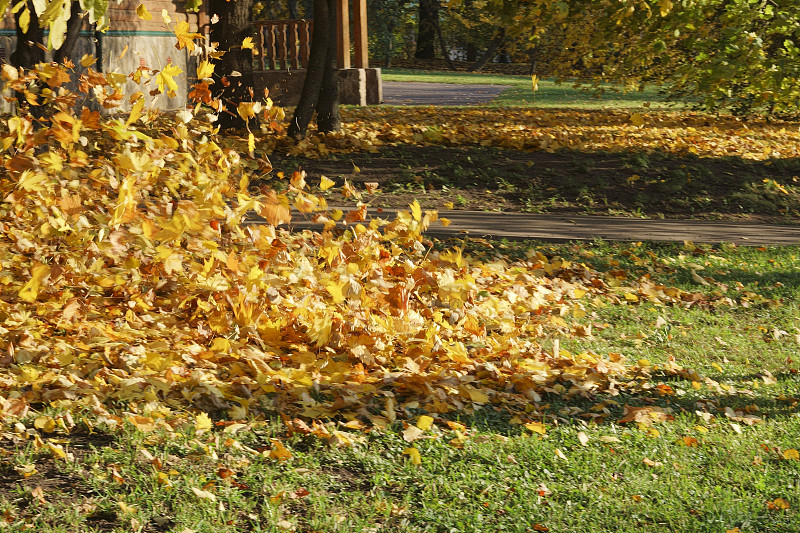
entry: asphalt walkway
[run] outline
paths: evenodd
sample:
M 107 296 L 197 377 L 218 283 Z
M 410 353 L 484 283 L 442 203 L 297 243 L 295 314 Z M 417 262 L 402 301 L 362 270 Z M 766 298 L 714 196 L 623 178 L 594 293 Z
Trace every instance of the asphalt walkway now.
M 534 239 L 546 241 L 590 241 L 598 238 L 610 241 L 688 241 L 713 244 L 726 243 L 749 246 L 782 245 L 800 245 L 800 226 L 787 226 L 768 224 L 687 220 L 661 220 L 592 216 L 565 216 L 541 214 L 506 213 L 449 210 L 439 212 L 440 216 L 450 220 L 451 224 L 446 227 L 437 222 L 432 224 L 427 235 L 441 238 L 469 236 L 514 239 Z M 502 92 L 507 86 L 489 85 L 464 85 L 433 83 L 383 82 L 384 103 L 392 105 L 474 105 L 488 102 Z M 291 227 L 295 229 L 320 229 L 321 225 L 303 221 L 297 212 Z M 394 214 L 389 209 L 381 213 L 371 210 L 371 215 L 392 219 Z
M 509 86 L 502 85 L 492 85 L 428 83 L 408 82 L 383 82 L 383 103 L 387 105 L 433 105 L 452 106 L 475 105 L 489 102 Z
M 486 237 L 516 240 L 532 239 L 555 242 L 604 240 L 613 241 L 662 241 L 706 243 L 712 244 L 727 243 L 748 246 L 783 245 L 800 245 L 800 226 L 788 226 L 769 224 L 684 220 L 637 219 L 633 218 L 593 216 L 565 216 L 540 214 L 506 213 L 448 210 L 439 212 L 439 216 L 450 220 L 450 224 L 445 226 L 438 222 L 432 223 L 427 235 L 440 238 L 461 237 Z M 305 221 L 296 213 L 291 227 L 295 229 L 321 229 L 321 225 Z M 370 216 L 390 219 L 394 218 L 393 210 L 384 210 L 380 213 L 370 210 Z

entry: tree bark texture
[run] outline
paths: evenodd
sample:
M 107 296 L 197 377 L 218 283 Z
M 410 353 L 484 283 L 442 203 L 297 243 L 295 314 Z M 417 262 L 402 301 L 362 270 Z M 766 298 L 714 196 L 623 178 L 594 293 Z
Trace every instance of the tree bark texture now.
M 32 0 L 28 0 L 27 7 L 30 12 L 30 20 L 27 32 L 23 32 L 20 26 L 19 21 L 23 10 L 21 8 L 15 15 L 16 37 L 16 47 L 14 51 L 10 56 L 10 61 L 13 66 L 31 69 L 37 64 L 45 60 L 45 51 L 40 47 L 44 37 L 44 29 L 40 27 L 38 16 L 36 14 Z
M 329 35 L 333 35 L 333 48 L 336 48 L 335 31 L 331 32 L 331 25 L 335 28 L 335 8 L 332 14 L 329 8 L 328 0 L 314 0 L 314 21 L 311 48 L 309 55 L 309 62 L 300 99 L 296 107 L 295 112 L 287 133 L 291 138 L 299 138 L 305 136 L 308 127 L 318 103 L 328 61 L 329 41 Z M 330 24 L 331 19 L 334 23 Z
M 317 123 L 319 132 L 333 132 L 341 130 L 341 119 L 339 111 L 339 80 L 337 64 L 337 31 L 336 14 L 337 4 L 336 0 L 327 0 L 329 17 L 327 21 L 328 31 L 327 51 L 319 98 L 317 105 Z
M 495 54 L 505 39 L 505 28 L 499 28 L 498 32 L 483 55 L 466 70 L 470 72 L 481 70 L 485 65 Z
M 452 70 L 456 70 L 455 66 L 453 62 L 447 49 L 446 43 L 442 33 L 441 26 L 437 17 L 435 20 L 435 24 L 436 32 L 438 36 L 441 49 L 443 57 L 448 66 Z
M 221 99 L 225 105 L 225 110 L 220 113 L 218 124 L 221 130 L 242 129 L 249 125 L 237 112 L 237 105 L 242 102 L 250 102 L 254 100 L 253 90 L 254 84 L 251 49 L 242 49 L 241 44 L 246 37 L 252 37 L 251 14 L 253 0 L 211 0 L 209 5 L 211 14 L 216 14 L 220 20 L 211 26 L 211 41 L 220 43 L 218 49 L 226 52 L 215 64 L 214 82 L 212 89 L 216 97 Z M 254 126 L 257 120 L 252 118 L 250 126 Z
M 438 0 L 419 0 L 417 44 L 415 55 L 416 59 L 435 59 L 435 47 L 436 29 L 438 25 Z
M 74 48 L 78 41 L 81 27 L 84 19 L 81 15 L 81 8 L 79 0 L 71 2 L 71 10 L 70 17 L 67 23 L 67 29 L 64 41 L 59 49 L 55 50 L 53 58 L 55 62 L 60 64 L 70 57 Z

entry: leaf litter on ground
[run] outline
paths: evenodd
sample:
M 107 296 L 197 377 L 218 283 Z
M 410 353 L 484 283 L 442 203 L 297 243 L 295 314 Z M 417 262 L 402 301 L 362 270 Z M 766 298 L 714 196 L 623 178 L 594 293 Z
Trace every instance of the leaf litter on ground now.
M 636 354 L 571 352 L 559 348 L 558 337 L 591 336 L 592 324 L 584 320 L 595 305 L 633 306 L 645 302 L 679 306 L 736 306 L 736 300 L 722 293 L 685 291 L 618 269 L 602 270 L 530 249 L 522 259 L 477 260 L 457 249 L 434 250 L 423 233 L 439 216 L 414 203 L 393 220 L 368 219 L 364 203 L 346 212 L 331 210 L 300 171 L 286 177 L 286 191 L 247 191 L 251 176 L 272 170 L 268 160 L 257 154 L 246 158 L 202 116 L 164 116 L 135 104 L 128 117 L 106 118 L 84 109 L 78 117 L 64 98 L 48 123 L 36 129 L 29 113 L 5 119 L 3 142 L 4 179 L 0 183 L 0 285 L 0 421 L 5 427 L 32 413 L 54 408 L 68 414 L 66 427 L 76 414 L 95 423 L 169 429 L 188 422 L 209 430 L 209 418 L 243 420 L 252 416 L 281 415 L 294 430 L 348 443 L 348 439 L 318 421 L 340 420 L 348 430 L 363 430 L 415 419 L 421 412 L 440 420 L 489 408 L 509 415 L 519 424 L 540 424 L 547 395 L 567 400 L 651 389 L 650 376 L 656 371 L 715 384 L 672 361 L 658 369 Z M 448 129 L 446 116 L 434 137 L 395 123 L 415 140 L 484 142 L 468 135 L 466 122 L 456 134 Z M 277 227 L 291 220 L 293 209 L 326 223 L 325 231 L 292 233 Z M 626 406 L 622 418 L 641 423 L 670 419 L 669 408 Z M 347 143 L 365 148 L 381 135 L 366 131 L 365 136 L 351 133 Z M 602 422 L 609 410 L 576 411 L 569 415 Z M 523 137 L 496 127 L 496 134 L 516 146 Z M 90 86 L 111 86 L 100 73 L 82 80 Z M 345 198 L 359 195 L 351 184 L 340 188 Z M 256 225 L 248 218 L 253 211 L 267 221 Z M 23 88 L 25 78 L 7 79 Z M 383 111 L 360 111 L 374 118 Z M 319 137 L 304 141 L 320 147 Z M 332 187 L 321 179 L 318 189 Z M 286 457 L 276 444 L 276 457 Z
M 746 119 L 688 111 L 645 111 L 634 113 L 619 110 L 533 109 L 468 107 L 460 108 L 416 107 L 411 110 L 392 107 L 345 107 L 342 112 L 343 128 L 341 132 L 321 135 L 313 134 L 296 143 L 270 133 L 262 136 L 262 146 L 290 154 L 324 158 L 330 154 L 360 151 L 377 151 L 381 146 L 403 144 L 454 146 L 478 146 L 530 151 L 554 152 L 563 149 L 593 152 L 643 152 L 656 151 L 667 154 L 706 157 L 722 157 L 737 156 L 751 160 L 786 159 L 797 157 L 800 147 L 800 132 L 795 121 L 767 121 L 757 118 Z
M 618 354 L 574 353 L 548 347 L 557 336 L 591 335 L 591 325 L 572 324 L 596 304 L 633 305 L 645 300 L 670 305 L 736 305 L 729 297 L 716 298 L 655 284 L 647 275 L 630 279 L 625 271 L 600 271 L 531 249 L 524 260 L 473 261 L 458 249 L 433 252 L 423 232 L 438 216 L 413 205 L 394 220 L 364 220 L 343 232 L 336 230 L 335 213 L 316 213 L 330 219 L 328 231 L 293 233 L 268 225 L 247 224 L 247 212 L 288 214 L 289 201 L 309 212 L 325 204 L 297 174 L 288 193 L 253 196 L 247 193 L 248 168 L 237 153 L 202 127 L 167 123 L 175 139 L 150 131 L 144 137 L 120 129 L 120 120 L 103 121 L 87 155 L 78 141 L 49 146 L 42 154 L 24 148 L 15 131 L 7 134 L 4 161 L 10 177 L 2 181 L 0 278 L 5 296 L 0 303 L 2 365 L 0 372 L 0 417 L 7 423 L 25 414 L 32 405 L 90 413 L 106 423 L 167 427 L 193 409 L 236 420 L 260 413 L 280 414 L 290 419 L 361 421 L 365 427 L 383 427 L 418 410 L 440 417 L 486 407 L 505 411 L 529 421 L 541 416 L 536 407 L 546 393 L 567 398 L 640 389 L 653 369 Z M 348 214 L 354 222 L 365 215 L 357 207 Z M 602 419 L 602 414 L 586 413 L 587 418 Z

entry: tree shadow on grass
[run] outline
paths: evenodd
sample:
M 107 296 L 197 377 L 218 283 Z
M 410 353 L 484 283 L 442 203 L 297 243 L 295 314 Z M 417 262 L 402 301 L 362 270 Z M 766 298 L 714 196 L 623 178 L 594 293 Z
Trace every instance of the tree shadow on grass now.
M 288 171 L 303 169 L 313 178 L 322 175 L 356 183 L 377 182 L 380 186 L 379 193 L 364 196 L 376 206 L 403 208 L 416 197 L 425 207 L 442 208 L 442 203 L 452 202 L 455 208 L 554 213 L 615 214 L 715 219 L 729 217 L 796 224 L 800 208 L 800 159 L 774 159 L 759 161 L 737 157 L 700 157 L 689 154 L 677 155 L 656 150 L 611 152 L 567 150 L 530 152 L 490 148 L 399 145 L 384 148 L 378 153 L 355 153 L 324 159 L 288 158 L 274 162 L 277 169 Z
M 615 395 L 600 393 L 567 398 L 553 393 L 544 393 L 542 399 L 531 412 L 530 418 L 548 423 L 556 421 L 561 424 L 578 424 L 582 426 L 586 423 L 636 425 L 639 421 L 631 418 L 630 412 L 642 408 L 666 412 L 670 418 L 706 412 L 713 416 L 746 425 L 771 420 L 787 419 L 800 413 L 800 375 L 792 371 L 773 376 L 762 374 L 714 376 L 725 386 L 730 388 L 730 392 L 716 392 L 707 384 L 701 384 L 701 390 L 693 391 L 692 382 L 672 376 L 664 376 L 651 382 L 655 387 L 647 391 L 625 392 Z M 525 419 L 525 414 L 487 405 L 470 413 L 450 413 L 443 415 L 442 419 L 455 421 L 483 432 L 500 434 L 509 437 L 529 432 L 520 421 L 520 415 Z M 765 377 L 771 381 L 774 376 L 781 390 L 770 389 L 765 385 L 754 389 L 753 381 L 760 381 Z M 784 389 L 793 384 L 798 390 L 798 398 Z M 655 421 L 643 416 L 642 421 L 647 423 Z M 657 388 L 659 384 L 666 384 L 669 388 Z M 597 406 L 606 408 L 605 412 L 598 410 Z M 683 389 L 679 394 L 674 391 Z

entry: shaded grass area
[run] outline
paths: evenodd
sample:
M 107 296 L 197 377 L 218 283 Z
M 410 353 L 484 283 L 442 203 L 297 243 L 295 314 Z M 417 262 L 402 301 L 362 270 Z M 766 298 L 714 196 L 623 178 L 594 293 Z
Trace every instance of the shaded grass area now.
M 444 71 L 426 71 L 406 69 L 383 69 L 382 80 L 392 82 L 417 82 L 461 84 L 484 84 L 509 86 L 506 90 L 489 104 L 489 106 L 513 106 L 551 108 L 563 108 L 578 107 L 584 109 L 641 109 L 645 106 L 650 109 L 666 109 L 675 108 L 675 104 L 664 100 L 656 87 L 648 87 L 643 90 L 629 89 L 609 85 L 596 88 L 582 88 L 569 81 L 560 82 L 547 78 L 538 80 L 538 88 L 534 93 L 531 76 L 507 75 Z
M 571 214 L 616 215 L 654 218 L 742 219 L 793 224 L 800 219 L 800 161 L 791 158 L 755 161 L 738 157 L 713 158 L 652 152 L 610 153 L 560 150 L 556 152 L 523 152 L 490 148 L 399 145 L 381 148 L 380 152 L 343 154 L 323 159 L 292 157 L 277 159 L 275 164 L 288 171 L 304 170 L 314 179 L 324 175 L 340 183 L 346 180 L 357 184 L 372 182 L 380 184 L 379 192 L 364 197 L 372 206 L 404 208 L 415 199 L 429 209 L 465 209 L 490 211 Z M 271 184 L 280 187 L 285 183 L 274 179 Z
M 535 242 L 469 240 L 434 243 L 439 248 L 462 247 L 466 254 L 485 260 L 524 258 L 535 252 L 607 271 L 619 284 L 648 275 L 656 282 L 707 295 L 684 306 L 665 306 L 655 302 L 583 301 L 585 315 L 567 316 L 559 341 L 562 350 L 621 354 L 630 359 L 649 359 L 653 369 L 648 385 L 635 393 L 615 395 L 567 394 L 556 389 L 543 391 L 535 405 L 545 413 L 537 427 L 511 418 L 500 409 L 479 409 L 473 417 L 437 416 L 433 426 L 412 442 L 404 441 L 404 424 L 364 431 L 338 423 L 334 426 L 349 435 L 350 446 L 335 446 L 315 437 L 289 433 L 281 421 L 249 421 L 240 426 L 221 424 L 208 430 L 188 424 L 166 434 L 162 429 L 140 430 L 127 423 L 120 432 L 80 420 L 71 432 L 26 420 L 0 437 L 0 520 L 10 531 L 181 531 L 212 532 L 267 531 L 689 531 L 794 532 L 800 529 L 800 463 L 792 452 L 800 447 L 800 379 L 796 357 L 800 343 L 800 248 L 747 248 L 685 244 L 605 243 L 551 245 Z M 673 420 L 624 422 L 626 406 L 665 409 Z M 657 370 L 672 361 L 697 372 L 683 379 Z M 63 446 L 68 455 L 62 459 L 35 437 Z M 292 457 L 276 458 L 274 438 L 280 438 Z M 575 326 L 591 327 L 591 335 L 574 335 Z M 423 413 L 417 406 L 407 405 L 410 420 Z M 419 466 L 410 461 L 409 447 L 420 452 Z M 556 336 L 540 342 L 549 347 Z

